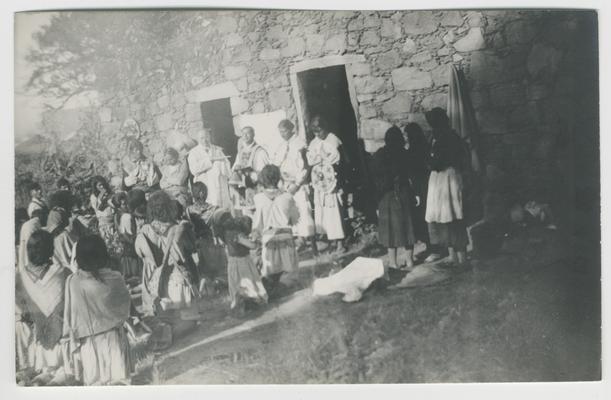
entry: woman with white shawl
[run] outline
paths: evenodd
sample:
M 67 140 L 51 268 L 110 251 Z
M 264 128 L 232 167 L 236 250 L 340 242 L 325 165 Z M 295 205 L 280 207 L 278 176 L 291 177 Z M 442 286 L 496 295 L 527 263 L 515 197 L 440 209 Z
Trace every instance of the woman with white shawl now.
M 65 282 L 71 271 L 59 264 L 52 261 L 53 249 L 53 238 L 51 234 L 43 230 L 39 230 L 32 233 L 27 243 L 28 262 L 20 266 L 16 279 L 16 302 L 17 317 L 16 344 L 19 369 L 30 368 L 40 374 L 34 379 L 35 383 L 50 384 L 52 379 L 58 383 L 62 380 L 63 367 L 67 360 L 65 348 L 61 340 L 62 336 L 64 304 L 64 292 Z
M 130 314 L 130 296 L 121 273 L 111 270 L 108 266 L 110 259 L 103 239 L 95 235 L 81 237 L 77 243 L 74 257 L 79 268 L 66 280 L 63 334 L 69 339 L 70 353 L 73 359 L 80 359 L 83 368 L 75 368 L 73 372 L 86 385 L 107 385 L 130 384 L 133 367 L 128 339 L 124 326 Z

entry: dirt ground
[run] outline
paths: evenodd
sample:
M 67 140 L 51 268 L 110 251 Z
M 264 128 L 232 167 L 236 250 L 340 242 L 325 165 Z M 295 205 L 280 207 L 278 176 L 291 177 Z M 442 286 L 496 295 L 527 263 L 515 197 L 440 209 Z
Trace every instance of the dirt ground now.
M 227 316 L 226 304 L 212 306 L 197 330 L 177 341 L 170 350 L 142 361 L 134 384 L 323 383 L 500 382 L 505 381 L 575 381 L 600 379 L 600 272 L 596 246 L 557 231 L 528 229 L 506 239 L 501 254 L 487 260 L 473 260 L 470 268 L 452 271 L 450 279 L 437 285 L 390 291 L 383 282 L 376 282 L 358 303 L 343 303 L 339 295 L 314 299 L 307 287 L 313 277 L 327 274 L 331 266 L 327 263 L 303 269 L 300 282 L 291 292 L 244 317 Z M 401 273 L 394 273 L 391 278 L 395 281 L 401 278 Z

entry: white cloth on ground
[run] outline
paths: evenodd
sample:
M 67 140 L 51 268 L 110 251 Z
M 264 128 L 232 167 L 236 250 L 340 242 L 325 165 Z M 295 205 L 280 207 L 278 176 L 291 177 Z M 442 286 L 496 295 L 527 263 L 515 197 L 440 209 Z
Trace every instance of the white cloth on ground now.
M 326 296 L 335 293 L 344 293 L 343 301 L 348 302 L 354 302 L 360 300 L 364 291 L 370 286 L 372 282 L 384 275 L 383 260 L 375 258 L 358 257 L 340 271 L 335 274 L 328 277 L 315 280 L 313 284 L 313 295 L 318 296 Z

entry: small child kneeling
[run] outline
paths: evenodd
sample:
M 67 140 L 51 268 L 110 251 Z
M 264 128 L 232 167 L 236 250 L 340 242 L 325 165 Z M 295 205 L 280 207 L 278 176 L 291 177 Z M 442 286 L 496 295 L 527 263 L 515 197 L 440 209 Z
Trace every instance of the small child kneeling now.
M 229 292 L 232 309 L 244 310 L 245 300 L 250 300 L 260 304 L 267 302 L 268 296 L 261 279 L 261 276 L 250 255 L 250 250 L 256 248 L 256 244 L 247 237 L 252 227 L 252 220 L 246 216 L 233 218 L 228 210 L 220 219 L 221 232 L 220 233 L 225 244 L 228 258 L 228 268 L 227 275 Z

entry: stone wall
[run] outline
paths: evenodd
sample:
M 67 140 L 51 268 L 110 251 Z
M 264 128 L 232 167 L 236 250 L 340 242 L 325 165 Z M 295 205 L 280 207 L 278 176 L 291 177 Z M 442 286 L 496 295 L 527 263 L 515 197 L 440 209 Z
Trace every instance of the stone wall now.
M 334 55 L 362 54 L 365 61 L 349 65 L 350 81 L 356 92 L 359 133 L 369 151 L 378 149 L 388 124 L 418 123 L 427 130 L 423 112 L 435 106 L 446 107 L 450 64 L 462 66 L 467 78 L 480 131 L 482 157 L 490 169 L 511 174 L 517 180 L 525 179 L 542 162 L 549 162 L 549 147 L 558 141 L 558 131 L 575 132 L 575 103 L 582 93 L 581 81 L 595 78 L 580 75 L 580 51 L 594 40 L 582 30 L 595 23 L 595 14 L 532 10 L 528 11 L 433 11 L 337 12 L 213 11 L 194 14 L 189 29 L 167 41 L 162 52 L 148 61 L 154 64 L 150 70 L 159 75 L 158 84 L 135 89 L 131 92 L 108 94 L 108 104 L 99 110 L 104 132 L 113 135 L 127 117 L 136 119 L 147 133 L 144 139 L 147 150 L 159 160 L 165 144 L 164 138 L 178 125 L 191 134 L 201 126 L 199 103 L 217 91 L 219 97 L 230 97 L 233 114 L 258 113 L 284 109 L 293 121 L 297 115 L 289 68 L 297 62 Z

